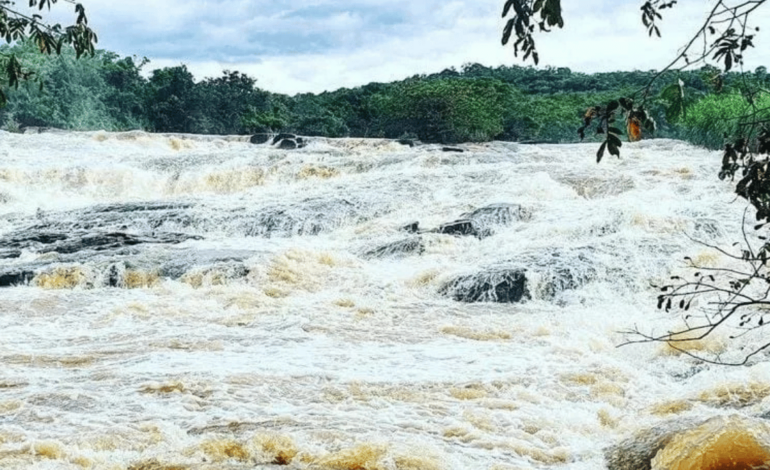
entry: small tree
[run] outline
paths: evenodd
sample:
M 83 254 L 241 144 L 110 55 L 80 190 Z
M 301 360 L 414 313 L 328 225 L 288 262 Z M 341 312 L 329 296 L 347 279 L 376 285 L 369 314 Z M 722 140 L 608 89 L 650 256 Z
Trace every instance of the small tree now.
M 27 41 L 31 41 L 42 54 L 60 54 L 63 46 L 67 45 L 73 48 L 78 58 L 84 54 L 94 54 L 94 45 L 97 41 L 97 35 L 90 29 L 84 8 L 81 4 L 66 0 L 75 6 L 76 19 L 74 24 L 63 29 L 60 24 L 47 24 L 39 13 L 25 14 L 15 7 L 16 2 L 11 0 L 0 0 L 0 36 L 9 43 Z M 33 74 L 24 68 L 24 64 L 12 53 L 10 54 L 0 54 L 0 108 L 6 104 L 8 98 L 3 88 L 12 87 L 18 87 L 21 82 L 33 78 Z M 29 8 L 36 8 L 40 13 L 46 8 L 50 10 L 51 4 L 55 4 L 58 0 L 29 0 Z

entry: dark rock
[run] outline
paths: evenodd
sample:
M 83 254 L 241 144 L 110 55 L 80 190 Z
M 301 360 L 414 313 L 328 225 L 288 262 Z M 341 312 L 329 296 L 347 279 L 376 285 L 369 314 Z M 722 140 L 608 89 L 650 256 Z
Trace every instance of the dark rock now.
M 26 285 L 34 278 L 35 274 L 31 271 L 26 271 L 21 270 L 17 271 L 12 271 L 4 272 L 0 273 L 0 287 L 9 287 L 17 285 Z
M 472 221 L 467 219 L 456 220 L 456 221 L 441 225 L 437 230 L 438 233 L 463 236 L 476 236 L 480 238 L 483 238 Z
M 284 149 L 288 150 L 297 149 L 298 145 L 296 141 L 292 139 L 283 139 L 285 140 L 281 140 L 278 146 L 279 149 Z
M 38 252 L 54 252 L 62 254 L 68 254 L 88 250 L 99 251 L 110 250 L 142 244 L 177 244 L 190 239 L 203 239 L 193 235 L 174 233 L 154 233 L 150 235 L 141 236 L 118 232 L 106 233 L 91 233 L 80 231 L 68 234 L 47 232 L 43 233 L 32 233 L 26 236 L 17 235 L 0 240 L 0 253 L 14 249 L 29 249 Z
M 112 264 L 109 269 L 106 278 L 106 282 L 107 286 L 112 287 L 119 287 L 122 282 L 122 275 L 121 270 L 116 264 Z
M 564 253 L 559 250 L 555 250 L 550 253 L 536 260 L 532 264 L 539 267 L 538 271 L 542 273 L 540 285 L 536 292 L 539 297 L 545 300 L 552 300 L 564 291 L 577 289 L 597 279 L 599 275 L 594 264 L 585 253 Z
M 486 226 L 493 225 L 509 225 L 516 221 L 525 221 L 531 219 L 531 212 L 519 204 L 497 203 L 482 207 L 468 213 L 465 213 L 460 216 L 461 219 L 470 219 L 478 225 Z
M 361 222 L 367 219 L 361 214 L 361 208 L 356 204 L 346 199 L 308 199 L 297 205 L 287 206 L 266 207 L 251 213 L 243 219 L 243 228 L 239 228 L 238 232 L 248 236 L 264 236 L 268 237 L 277 236 L 286 237 L 298 235 L 314 235 L 334 229 L 349 221 L 356 222 Z
M 9 259 L 18 258 L 22 255 L 20 250 L 12 249 L 0 249 L 0 259 Z
M 403 138 L 401 139 L 397 139 L 397 142 L 402 145 L 405 145 L 410 147 L 414 147 L 416 142 L 415 139 Z
M 440 294 L 461 302 L 482 302 L 517 303 L 531 298 L 527 285 L 527 278 L 522 270 L 512 269 L 495 269 L 472 275 L 466 275 L 458 277 L 447 283 L 439 290 Z
M 251 136 L 250 140 L 249 140 L 251 144 L 262 144 L 266 143 L 271 139 L 271 135 L 266 133 L 258 133 Z
M 451 152 L 462 153 L 466 150 L 460 148 L 454 147 L 442 147 L 442 151 L 445 152 Z
M 296 140 L 297 136 L 293 134 L 287 133 L 280 133 L 274 137 L 272 141 L 273 146 L 283 140 L 287 139 Z
M 177 279 L 194 269 L 202 267 L 223 266 L 238 266 L 245 271 L 243 276 L 249 273 L 244 264 L 244 260 L 254 256 L 256 252 L 243 250 L 205 250 L 188 253 L 182 257 L 176 257 L 161 264 L 159 271 L 161 277 L 173 279 Z
M 409 233 L 417 233 L 419 230 L 419 222 L 415 221 L 400 228 L 401 231 L 405 231 Z
M 500 203 L 483 207 L 467 213 L 462 214 L 460 219 L 454 221 L 440 226 L 436 231 L 439 233 L 463 236 L 473 236 L 482 239 L 492 235 L 494 226 L 509 225 L 515 221 L 528 220 L 531 216 L 528 210 L 517 204 Z
M 364 257 L 369 258 L 402 257 L 412 254 L 422 254 L 424 250 L 424 246 L 420 237 L 407 239 L 398 241 L 384 245 L 364 253 Z
M 302 137 L 297 137 L 295 140 L 297 144 L 298 148 L 304 148 L 307 144 L 308 142 Z

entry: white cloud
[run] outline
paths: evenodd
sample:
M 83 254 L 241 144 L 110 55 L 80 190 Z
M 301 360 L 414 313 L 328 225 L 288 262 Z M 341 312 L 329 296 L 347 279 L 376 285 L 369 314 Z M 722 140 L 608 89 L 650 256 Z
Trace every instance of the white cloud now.
M 226 69 L 243 71 L 258 78 L 260 86 L 271 91 L 290 93 L 327 90 L 360 85 L 373 81 L 390 81 L 421 73 L 429 73 L 475 61 L 490 66 L 523 64 L 513 56 L 512 48 L 500 46 L 502 0 L 337 0 L 309 0 L 300 4 L 283 0 L 193 0 L 171 3 L 143 0 L 116 3 L 112 0 L 91 0 L 86 4 L 92 26 L 101 34 L 99 46 L 126 55 L 148 56 L 152 67 L 186 64 L 199 78 L 218 75 Z M 639 1 L 582 0 L 577 2 L 564 2 L 565 28 L 536 37 L 542 66 L 569 67 L 578 71 L 597 71 L 661 69 L 699 26 L 708 2 L 681 2 L 667 12 L 661 24 L 662 39 L 649 38 L 640 18 Z M 746 64 L 751 68 L 770 61 L 770 49 L 761 47 L 762 39 L 759 35 L 756 49 L 749 52 Z M 758 24 L 768 24 L 770 11 L 759 11 Z M 71 21 L 71 13 L 65 5 L 62 22 Z

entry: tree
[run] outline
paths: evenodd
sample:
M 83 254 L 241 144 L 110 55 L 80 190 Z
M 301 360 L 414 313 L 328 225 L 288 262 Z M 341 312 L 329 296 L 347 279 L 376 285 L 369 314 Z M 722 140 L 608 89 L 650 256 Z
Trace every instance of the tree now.
M 192 74 L 185 65 L 154 70 L 149 80 L 148 103 L 147 108 L 149 120 L 153 130 L 157 132 L 175 132 L 190 133 L 194 132 L 201 118 L 198 105 L 200 104 L 195 82 Z
M 719 178 L 735 181 L 735 194 L 747 200 L 757 222 L 753 234 L 747 233 L 745 215 L 741 242 L 728 249 L 712 246 L 737 264 L 718 268 L 701 266 L 688 258 L 691 274 L 683 277 L 673 276 L 669 285 L 662 286 L 657 301 L 658 309 L 682 309 L 686 327 L 658 335 L 645 333 L 637 329 L 630 332 L 636 338 L 629 342 L 665 342 L 684 353 L 701 360 L 718 364 L 743 365 L 770 347 L 770 343 L 760 332 L 770 321 L 770 243 L 764 235 L 770 221 L 770 95 L 764 83 L 766 70 L 761 67 L 754 74 L 742 73 L 734 89 L 722 95 L 712 95 L 694 104 L 687 96 L 684 83 L 679 81 L 665 88 L 658 99 L 666 103 L 668 120 L 683 119 L 697 122 L 695 128 L 705 129 L 712 137 L 719 132 L 724 132 L 723 156 Z M 754 46 L 753 41 L 760 29 L 750 23 L 752 16 L 767 0 L 717 0 L 703 22 L 669 64 L 650 77 L 649 81 L 634 93 L 590 108 L 585 114 L 583 124 L 578 131 L 582 139 L 590 126 L 604 138 L 596 154 L 599 163 L 605 152 L 620 157 L 622 130 L 614 123 L 624 118 L 631 141 L 641 125 L 653 132 L 655 124 L 647 109 L 652 97 L 653 84 L 669 71 L 680 71 L 697 66 L 719 64 L 710 82 L 719 91 L 723 90 L 726 77 L 734 67 L 742 71 L 745 53 Z M 554 27 L 564 28 L 560 0 L 505 0 L 502 17 L 512 16 L 506 23 L 502 35 L 503 46 L 513 40 L 514 55 L 539 63 L 534 37 Z M 708 357 L 690 350 L 687 345 L 722 330 L 732 331 L 731 338 L 756 335 L 746 351 L 735 351 L 739 358 Z M 649 35 L 661 36 L 658 25 L 667 9 L 675 7 L 677 0 L 644 0 L 641 7 L 641 20 Z M 694 300 L 703 301 L 698 315 L 689 312 Z
M 75 3 L 76 20 L 74 24 L 65 28 L 58 24 L 47 24 L 39 13 L 28 15 L 16 8 L 15 1 L 9 0 L 0 0 L 0 35 L 7 43 L 27 41 L 31 41 L 42 54 L 60 54 L 64 45 L 72 46 L 78 58 L 84 54 L 94 54 L 94 45 L 97 41 L 97 36 L 89 27 L 84 7 L 80 3 Z M 7 98 L 4 88 L 11 87 L 18 87 L 20 82 L 33 78 L 33 74 L 25 68 L 15 55 L 16 54 L 0 54 L 0 108 L 6 104 Z M 29 8 L 36 8 L 40 12 L 46 8 L 50 10 L 52 3 L 56 4 L 58 0 L 29 0 Z M 67 0 L 70 4 L 74 2 Z

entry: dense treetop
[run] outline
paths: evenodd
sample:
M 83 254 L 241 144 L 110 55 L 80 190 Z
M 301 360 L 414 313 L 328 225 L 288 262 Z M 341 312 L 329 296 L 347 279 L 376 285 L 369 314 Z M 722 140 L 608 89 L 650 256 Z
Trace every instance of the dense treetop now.
M 0 47 L 0 55 L 14 55 L 43 85 L 30 81 L 8 90 L 10 101 L 0 112 L 0 124 L 9 129 L 37 126 L 79 130 L 120 130 L 141 129 L 149 131 L 218 134 L 243 134 L 266 131 L 285 131 L 308 135 L 339 137 L 412 137 L 428 142 L 487 141 L 492 139 L 559 143 L 579 141 L 576 130 L 586 109 L 600 102 L 616 98 L 647 84 L 656 71 L 641 71 L 586 74 L 563 68 L 539 69 L 521 66 L 489 67 L 474 63 L 428 75 L 417 75 L 393 83 L 376 83 L 317 94 L 281 95 L 259 89 L 257 79 L 235 71 L 226 71 L 219 77 L 196 80 L 184 65 L 153 70 L 147 77 L 142 71 L 147 62 L 101 50 L 77 60 L 77 52 L 64 49 L 60 55 L 41 55 L 33 43 Z M 688 137 L 710 145 L 721 145 L 721 121 L 715 118 L 715 109 L 729 105 L 737 92 L 739 73 L 720 75 L 718 70 L 708 67 L 688 72 L 668 72 L 665 77 L 669 82 L 680 78 L 688 88 L 689 110 L 685 119 L 666 119 L 667 101 L 661 80 L 650 110 L 659 122 L 657 136 Z M 766 84 L 770 78 L 763 67 L 750 74 L 751 80 Z

